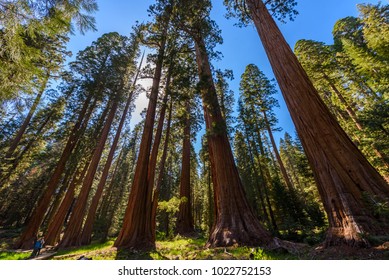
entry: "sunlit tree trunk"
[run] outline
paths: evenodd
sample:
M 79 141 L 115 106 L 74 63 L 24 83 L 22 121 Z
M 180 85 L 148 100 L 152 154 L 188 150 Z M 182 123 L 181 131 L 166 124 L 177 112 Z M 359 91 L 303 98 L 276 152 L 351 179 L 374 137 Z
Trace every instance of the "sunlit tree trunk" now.
M 388 227 L 374 216 L 372 211 L 368 206 L 366 200 L 372 202 L 377 198 L 385 201 L 389 201 L 389 186 L 379 174 L 369 163 L 339 125 L 323 102 L 275 23 L 262 1 L 258 0 L 247 0 L 248 7 L 282 92 L 292 118 L 312 168 L 324 206 L 328 216 L 329 228 L 325 245 L 344 243 L 355 246 L 361 246 L 369 244 L 364 236 L 371 234 L 385 234 L 389 233 Z
M 227 135 L 225 122 L 221 114 L 213 81 L 211 70 L 205 45 L 203 38 L 199 37 L 195 39 L 196 57 L 201 86 L 200 91 L 202 96 L 204 113 L 208 138 L 208 147 L 211 165 L 216 213 L 215 220 L 207 245 L 209 247 L 230 246 L 234 244 L 247 245 L 256 245 L 269 243 L 272 239 L 269 233 L 264 229 L 248 204 L 233 156 Z
M 153 81 L 141 142 L 139 153 L 129 199 L 125 213 L 123 225 L 121 230 L 114 244 L 115 247 L 124 248 L 130 248 L 146 250 L 155 248 L 155 243 L 153 240 L 151 221 L 151 207 L 153 186 L 148 178 L 150 157 L 154 124 L 156 111 L 159 87 L 161 77 L 162 67 L 165 50 L 168 23 L 165 23 L 164 29 L 162 33 L 154 74 Z

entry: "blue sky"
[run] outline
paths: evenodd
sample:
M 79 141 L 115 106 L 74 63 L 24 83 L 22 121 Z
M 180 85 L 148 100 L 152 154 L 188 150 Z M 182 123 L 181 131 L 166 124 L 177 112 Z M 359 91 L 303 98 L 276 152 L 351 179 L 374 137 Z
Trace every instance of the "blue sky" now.
M 212 16 L 222 31 L 223 44 L 218 46 L 217 50 L 222 52 L 224 58 L 213 63 L 216 68 L 233 70 L 235 79 L 230 83 L 230 87 L 235 93 L 236 101 L 239 93 L 239 80 L 247 64 L 252 63 L 256 64 L 269 78 L 273 78 L 273 74 L 258 36 L 253 26 L 249 26 L 245 28 L 239 28 L 233 25 L 236 21 L 232 19 L 228 20 L 224 17 L 225 9 L 221 0 L 213 1 Z M 300 0 L 297 7 L 299 14 L 294 21 L 279 25 L 289 45 L 293 48 L 298 39 L 310 39 L 324 42 L 328 44 L 332 44 L 332 28 L 337 20 L 347 16 L 358 16 L 357 3 L 376 3 L 380 1 L 330 0 Z M 148 20 L 147 7 L 155 2 L 151 0 L 138 1 L 118 0 L 113 1 L 103 0 L 98 0 L 99 11 L 95 14 L 98 32 L 89 32 L 83 36 L 79 34 L 72 36 L 68 46 L 74 55 L 100 36 L 105 33 L 115 31 L 123 35 L 129 34 L 131 27 L 137 20 L 141 22 Z M 279 100 L 280 106 L 276 111 L 279 122 L 279 126 L 283 128 L 282 132 L 276 133 L 277 143 L 286 130 L 294 135 L 294 127 L 280 93 L 275 97 Z M 136 102 L 137 107 L 133 115 L 133 121 L 139 120 L 139 114 L 147 105 L 146 97 L 141 95 Z M 142 82 L 147 85 L 147 80 Z

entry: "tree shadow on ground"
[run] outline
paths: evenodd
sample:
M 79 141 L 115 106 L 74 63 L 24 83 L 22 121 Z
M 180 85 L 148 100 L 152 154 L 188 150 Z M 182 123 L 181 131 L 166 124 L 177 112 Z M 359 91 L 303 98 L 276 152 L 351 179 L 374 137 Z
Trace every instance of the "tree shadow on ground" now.
M 160 254 L 160 253 L 155 250 L 149 251 L 138 251 L 127 249 L 118 249 L 117 252 L 115 260 L 155 260 L 168 259 L 164 257 Z

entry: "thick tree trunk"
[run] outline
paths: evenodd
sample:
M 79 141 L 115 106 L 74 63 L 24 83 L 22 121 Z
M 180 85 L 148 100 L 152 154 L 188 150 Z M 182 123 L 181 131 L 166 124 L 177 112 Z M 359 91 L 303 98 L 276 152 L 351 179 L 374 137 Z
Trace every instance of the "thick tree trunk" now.
M 62 248 L 73 246 L 77 246 L 81 245 L 80 237 L 86 208 L 89 194 L 92 186 L 94 177 L 110 130 L 113 121 L 115 116 L 118 105 L 118 100 L 114 100 L 109 112 L 107 119 L 105 123 L 98 143 L 94 152 L 87 173 L 85 177 L 78 197 L 71 216 L 67 227 L 65 231 L 64 236 L 58 246 Z
M 191 133 L 190 112 L 189 101 L 186 101 L 187 118 L 184 129 L 182 153 L 182 162 L 180 184 L 180 201 L 179 209 L 176 226 L 176 230 L 177 234 L 184 236 L 189 236 L 194 233 L 194 229 L 192 213 L 191 189 L 190 170 L 190 166 L 191 144 L 190 140 L 191 138 Z
M 129 248 L 147 250 L 155 248 L 155 243 L 153 240 L 151 221 L 151 207 L 153 186 L 148 179 L 148 170 L 149 166 L 152 141 L 159 87 L 161 77 L 162 67 L 165 50 L 168 23 L 165 23 L 165 28 L 161 37 L 160 47 L 158 54 L 151 92 L 141 142 L 136 168 L 128 203 L 125 213 L 123 226 L 114 244 L 115 247 L 124 248 Z
M 74 168 L 68 168 L 64 176 L 63 182 L 62 182 L 60 187 L 56 194 L 49 211 L 47 211 L 47 213 L 43 221 L 41 226 L 44 230 L 44 232 L 46 232 L 50 222 L 51 222 L 53 217 L 56 213 L 63 199 L 66 194 L 66 190 L 69 188 L 73 176 L 76 171 Z M 77 168 L 77 166 L 74 167 Z
M 162 105 L 160 110 L 160 114 L 156 131 L 152 148 L 151 152 L 149 165 L 148 170 L 148 180 L 150 185 L 154 190 L 154 185 L 156 170 L 157 160 L 159 148 L 162 136 L 163 129 L 165 118 L 168 99 L 170 92 L 170 85 L 172 70 L 172 64 L 170 64 L 166 80 L 165 93 L 162 101 Z
M 389 233 L 388 227 L 375 218 L 372 211 L 368 206 L 365 198 L 372 201 L 377 197 L 385 201 L 389 201 L 389 186 L 374 168 L 370 164 L 339 125 L 323 102 L 290 48 L 262 1 L 258 0 L 248 0 L 247 3 L 256 27 L 265 49 L 304 148 L 312 168 L 325 209 L 327 213 L 330 226 L 325 244 L 330 245 L 344 243 L 355 246 L 369 244 L 363 236 L 370 234 L 385 234 Z
M 364 129 L 363 125 L 359 122 L 355 112 L 353 108 L 349 105 L 345 99 L 337 88 L 332 82 L 328 76 L 324 73 L 323 74 L 323 75 L 325 79 L 329 84 L 332 89 L 336 94 L 342 105 L 345 106 L 346 110 L 347 113 L 352 120 L 359 131 L 364 131 Z M 389 170 L 389 162 L 386 161 L 386 155 L 376 147 L 377 146 L 373 143 L 372 147 L 374 152 L 381 162 L 386 169 Z M 388 181 L 389 181 L 389 179 L 384 178 Z M 359 138 L 358 141 L 359 143 Z
M 58 240 L 59 240 L 60 234 L 64 225 L 66 217 L 68 213 L 74 199 L 75 195 L 75 187 L 81 183 L 88 169 L 89 165 L 89 159 L 81 171 L 79 169 L 73 177 L 68 189 L 60 205 L 53 218 L 53 219 L 49 220 L 49 225 L 45 235 L 45 244 L 55 246 Z
M 27 249 L 32 248 L 34 240 L 37 235 L 45 214 L 50 204 L 51 199 L 60 180 L 68 160 L 72 152 L 78 141 L 82 127 L 86 126 L 86 125 L 93 110 L 91 107 L 87 115 L 87 112 L 92 96 L 91 93 L 86 99 L 81 110 L 76 123 L 73 128 L 65 147 L 54 171 L 47 185 L 47 187 L 34 212 L 23 233 L 18 241 L 15 245 L 16 248 Z
M 230 246 L 235 244 L 244 245 L 255 245 L 266 244 L 272 241 L 272 237 L 262 226 L 250 207 L 246 198 L 244 191 L 232 153 L 226 130 L 226 124 L 221 114 L 210 66 L 203 37 L 195 38 L 196 57 L 201 86 L 200 91 L 202 95 L 204 114 L 208 137 L 208 144 L 212 173 L 215 199 L 216 219 L 211 234 L 207 243 L 208 247 Z
M 128 155 L 122 148 L 121 152 L 117 160 L 115 170 L 113 173 L 109 188 L 107 193 L 104 197 L 102 204 L 99 211 L 99 219 L 103 221 L 103 226 L 101 232 L 101 239 L 104 243 L 107 240 L 111 226 L 113 222 L 113 218 L 115 214 L 119 207 L 121 207 L 121 202 L 125 192 L 127 189 L 127 185 L 121 182 L 127 182 L 127 175 L 123 175 L 123 171 L 119 172 L 122 162 L 122 158 L 125 159 Z M 136 146 L 137 140 L 139 136 L 139 131 L 135 129 L 135 133 L 132 139 L 130 144 L 132 156 L 129 173 L 132 175 L 135 168 L 136 158 Z M 130 181 L 132 181 L 131 176 L 128 176 Z

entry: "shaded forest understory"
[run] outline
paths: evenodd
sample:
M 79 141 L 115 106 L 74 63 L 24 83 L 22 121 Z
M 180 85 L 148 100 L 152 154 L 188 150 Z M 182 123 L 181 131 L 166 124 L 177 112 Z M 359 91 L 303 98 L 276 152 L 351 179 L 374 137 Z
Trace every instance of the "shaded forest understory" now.
M 239 92 L 233 92 L 228 85 L 234 77 L 232 70 L 215 68 L 214 62 L 222 57 L 214 48 L 222 42 L 221 31 L 210 16 L 213 1 L 157 0 L 149 9 L 150 21 L 135 25 L 127 37 L 114 32 L 104 34 L 66 64 L 69 35 L 73 29 L 83 32 L 96 28 L 92 14 L 98 9 L 96 1 L 21 1 L 1 2 L 0 42 L 5 46 L 0 51 L 0 259 L 24 259 L 44 239 L 44 250 L 53 259 L 77 259 L 83 255 L 98 259 L 389 259 L 389 51 L 389 5 L 358 4 L 359 16 L 339 19 L 333 29 L 333 45 L 305 39 L 298 41 L 293 52 L 275 23 L 296 17 L 296 1 L 224 1 L 231 16 L 238 18 L 243 25 L 253 23 L 273 69 L 275 80 L 271 80 L 254 64 L 248 64 L 239 79 Z M 280 131 L 276 113 L 278 87 L 287 106 L 296 130 L 296 135 L 285 134 L 278 144 L 273 133 Z M 130 121 L 139 94 L 148 96 L 148 106 L 142 114 L 142 120 L 134 126 Z M 143 88 L 145 79 L 152 80 L 150 88 Z

